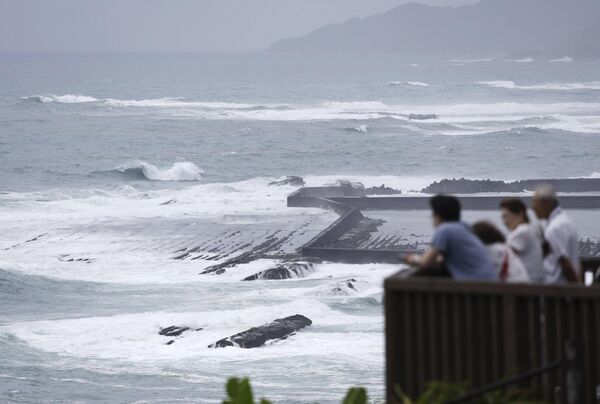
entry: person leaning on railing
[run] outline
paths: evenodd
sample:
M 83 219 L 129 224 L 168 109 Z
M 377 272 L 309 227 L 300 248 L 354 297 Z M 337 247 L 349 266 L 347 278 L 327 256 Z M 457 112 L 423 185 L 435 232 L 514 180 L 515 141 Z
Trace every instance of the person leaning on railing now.
M 461 210 L 460 202 L 456 197 L 444 195 L 437 195 L 429 199 L 433 217 L 434 232 L 430 248 L 423 255 L 411 254 L 404 257 L 405 262 L 418 268 L 416 275 L 430 276 L 447 274 L 458 280 L 472 279 L 477 280 L 493 280 L 497 279 L 496 271 L 486 248 L 468 225 L 460 220 Z
M 543 241 L 543 229 L 539 223 L 531 223 L 529 219 L 526 206 L 521 199 L 512 197 L 503 199 L 500 204 L 502 220 L 509 232 L 506 238 L 506 243 L 522 261 L 533 283 L 543 283 L 545 279 L 542 245 Z
M 554 188 L 549 185 L 544 185 L 537 188 L 532 199 L 532 208 L 539 219 L 548 221 L 544 231 L 545 246 L 544 259 L 545 283 L 581 282 L 581 268 L 578 250 L 578 235 L 574 224 L 571 220 L 562 210 Z

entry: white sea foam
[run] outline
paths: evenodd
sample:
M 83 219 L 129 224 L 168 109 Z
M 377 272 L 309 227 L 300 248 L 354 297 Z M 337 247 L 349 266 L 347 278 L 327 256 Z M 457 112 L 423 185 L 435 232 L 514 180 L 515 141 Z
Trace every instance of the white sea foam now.
M 529 63 L 534 62 L 534 59 L 530 57 L 527 57 L 519 59 L 514 59 L 508 61 L 519 63 Z
M 178 108 L 182 107 L 189 108 L 195 108 L 212 110 L 223 109 L 248 109 L 266 107 L 261 105 L 246 104 L 240 103 L 214 102 L 206 102 L 188 101 L 180 97 L 170 98 L 172 97 L 164 97 L 166 98 L 138 100 L 125 100 L 111 99 L 103 100 L 104 104 L 115 107 L 147 107 L 170 108 Z
M 70 94 L 64 95 L 36 95 L 25 97 L 20 98 L 24 100 L 29 100 L 44 103 L 50 103 L 54 102 L 56 103 L 73 104 L 94 102 L 99 101 L 98 99 L 90 96 L 82 95 L 74 95 Z
M 274 178 L 260 178 L 236 183 L 199 184 L 176 190 L 140 191 L 130 186 L 116 188 L 112 190 L 80 191 L 74 192 L 55 190 L 25 194 L 0 194 L 0 248 L 3 254 L 3 269 L 57 278 L 124 283 L 171 283 L 199 281 L 199 272 L 205 267 L 218 262 L 203 260 L 173 260 L 176 251 L 221 239 L 224 251 L 234 254 L 242 253 L 241 246 L 250 243 L 260 244 L 267 237 L 277 231 L 284 235 L 305 226 L 302 234 L 290 239 L 284 247 L 292 251 L 311 238 L 337 218 L 335 213 L 319 209 L 287 208 L 286 197 L 297 188 L 290 186 L 268 186 Z M 236 272 L 216 277 L 215 282 L 238 281 L 246 271 L 248 275 L 267 269 L 268 263 L 254 262 Z M 225 238 L 223 231 L 238 232 L 233 238 Z M 202 277 L 202 281 L 208 281 L 214 277 Z
M 533 126 L 542 129 L 554 129 L 585 133 L 597 133 L 599 125 L 600 103 L 587 102 L 535 103 L 504 102 L 499 103 L 439 104 L 418 105 L 412 104 L 387 104 L 377 100 L 327 101 L 313 104 L 285 105 L 264 105 L 260 104 L 192 101 L 180 98 L 164 98 L 160 99 L 135 101 L 108 100 L 92 103 L 94 108 L 107 108 L 106 113 L 110 114 L 113 108 L 118 109 L 120 114 L 147 114 L 149 109 L 156 116 L 172 118 L 251 121 L 322 121 L 345 120 L 360 121 L 394 119 L 397 131 L 408 134 L 477 135 Z M 600 89 L 600 82 L 562 83 L 549 83 L 533 85 L 520 85 L 510 81 L 488 81 L 477 83 L 482 85 L 524 91 L 564 91 Z M 197 179 L 200 173 L 189 167 L 180 166 L 171 168 L 165 172 L 149 165 L 128 167 L 127 174 L 155 180 Z M 412 118 L 419 115 L 436 115 L 436 120 L 422 120 Z M 357 131 L 363 131 L 362 126 L 357 126 Z
M 114 171 L 133 176 L 135 177 L 140 176 L 149 180 L 166 181 L 200 181 L 203 170 L 191 162 L 176 162 L 171 168 L 161 169 L 151 164 L 143 161 L 140 161 L 129 165 L 120 166 L 110 171 Z
M 549 62 L 558 63 L 569 63 L 574 61 L 574 59 L 568 56 L 565 56 L 563 57 L 549 60 Z
M 428 87 L 429 85 L 428 83 L 417 81 L 392 81 L 387 83 L 388 86 L 395 86 L 404 85 L 411 86 L 424 87 Z
M 303 298 L 276 305 L 257 305 L 253 307 L 199 312 L 154 312 L 101 317 L 18 323 L 0 328 L 1 332 L 8 332 L 25 341 L 34 348 L 65 355 L 95 359 L 110 359 L 134 362 L 138 365 L 157 363 L 175 363 L 180 361 L 201 360 L 204 366 L 212 367 L 216 364 L 231 361 L 277 359 L 284 355 L 288 357 L 298 355 L 322 355 L 322 359 L 341 355 L 345 357 L 352 355 L 355 360 L 378 361 L 383 349 L 380 340 L 382 318 L 378 316 L 349 315 L 332 309 L 315 298 Z M 267 323 L 275 319 L 300 313 L 313 320 L 313 325 L 302 330 L 282 343 L 271 343 L 259 350 L 248 350 L 237 348 L 214 349 L 207 346 L 221 339 L 252 327 Z M 160 328 L 178 324 L 204 330 L 187 332 L 172 345 L 164 344 L 170 339 L 157 334 Z M 339 339 L 343 334 L 345 343 L 341 344 Z M 348 338 L 348 334 L 353 335 L 360 338 Z
M 581 90 L 589 89 L 592 90 L 600 90 L 600 81 L 585 82 L 565 83 L 555 82 L 557 83 L 548 83 L 532 85 L 519 85 L 514 82 L 515 81 L 502 80 L 498 81 L 487 81 L 477 82 L 477 84 L 481 84 L 497 88 L 515 89 L 524 90 L 549 90 L 558 91 Z
M 478 59 L 451 59 L 450 62 L 459 64 L 472 63 L 476 63 L 489 62 L 493 60 L 492 58 L 480 58 Z

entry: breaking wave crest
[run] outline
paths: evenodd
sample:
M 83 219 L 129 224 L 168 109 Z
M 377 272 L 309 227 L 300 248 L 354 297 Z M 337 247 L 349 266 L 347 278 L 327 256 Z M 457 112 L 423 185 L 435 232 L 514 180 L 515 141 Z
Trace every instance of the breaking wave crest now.
M 291 122 L 312 121 L 358 121 L 362 125 L 343 126 L 348 130 L 366 133 L 366 123 L 377 121 L 388 129 L 399 130 L 406 133 L 455 135 L 488 133 L 533 125 L 541 128 L 586 133 L 599 133 L 600 102 L 553 102 L 547 103 L 511 102 L 431 104 L 418 105 L 410 104 L 389 104 L 377 100 L 327 101 L 309 104 L 272 105 L 224 102 L 204 102 L 178 98 L 166 98 L 139 100 L 98 99 L 86 96 L 65 95 L 49 97 L 50 102 L 41 96 L 28 97 L 39 102 L 86 103 L 92 108 L 107 108 L 107 113 L 130 114 L 147 114 L 150 109 L 155 116 L 172 118 L 218 120 Z M 133 167 L 120 168 L 122 174 L 155 180 L 196 180 L 200 175 L 199 169 L 178 165 L 162 171 L 153 166 L 140 164 Z M 600 82 L 551 83 L 532 85 L 520 85 L 510 81 L 488 81 L 475 84 L 500 88 L 519 90 L 582 90 L 593 91 L 600 90 Z M 374 123 L 367 128 L 376 130 L 378 123 Z
M 172 167 L 165 169 L 161 169 L 149 163 L 142 161 L 140 161 L 133 164 L 116 167 L 108 172 L 118 173 L 135 179 L 143 179 L 159 181 L 200 181 L 203 170 L 191 162 L 176 162 Z
M 549 83 L 533 85 L 517 85 L 514 81 L 504 80 L 497 81 L 486 81 L 478 82 L 476 83 L 496 88 L 514 89 L 523 90 L 542 90 L 559 91 L 582 90 L 600 90 L 600 81 L 568 83 Z
M 21 97 L 22 100 L 25 100 L 43 103 L 52 103 L 75 104 L 80 103 L 95 102 L 99 101 L 98 99 L 90 96 L 69 94 L 63 95 L 51 95 L 36 95 L 24 97 Z
M 417 81 L 392 81 L 387 83 L 388 86 L 398 86 L 403 85 L 421 87 L 428 87 L 429 85 L 428 83 Z

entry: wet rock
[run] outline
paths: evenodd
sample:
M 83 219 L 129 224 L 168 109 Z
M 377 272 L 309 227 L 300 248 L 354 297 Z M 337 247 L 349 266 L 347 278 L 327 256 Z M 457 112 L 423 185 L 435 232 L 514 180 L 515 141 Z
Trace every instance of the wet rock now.
M 190 327 L 182 326 L 184 327 L 178 326 L 168 326 L 170 327 L 160 328 L 159 335 L 170 337 L 180 337 L 184 332 L 191 331 L 199 331 L 204 328 L 200 328 L 194 329 Z M 174 338 L 165 343 L 165 345 L 170 345 L 175 342 Z
M 333 287 L 331 290 L 332 294 L 337 295 L 344 294 L 342 295 L 349 294 L 349 292 L 358 292 L 357 287 L 356 283 L 357 283 L 356 279 L 352 278 L 350 279 L 339 282 L 337 286 Z
M 69 258 L 69 255 L 61 255 L 58 259 L 63 262 L 77 262 L 92 263 L 96 260 L 95 259 L 91 258 Z
M 254 348 L 262 346 L 269 340 L 282 340 L 292 335 L 297 331 L 312 324 L 311 320 L 304 316 L 297 314 L 295 315 L 279 319 L 267 324 L 253 328 L 220 340 L 213 344 L 209 345 L 209 348 L 220 348 L 232 346 L 238 346 L 242 348 Z
M 514 183 L 507 183 L 503 181 L 489 180 L 471 180 L 463 178 L 458 179 L 444 179 L 438 182 L 434 182 L 421 191 L 425 193 L 467 193 L 490 192 L 521 192 L 525 190 L 523 188 L 518 182 Z
M 385 195 L 402 194 L 401 190 L 399 190 L 389 187 L 385 186 L 385 184 L 380 185 L 382 186 L 378 186 L 370 187 L 365 189 L 365 194 L 368 195 Z
M 189 327 L 168 326 L 170 327 L 163 328 L 159 331 L 159 335 L 168 336 L 179 336 L 184 332 L 190 330 L 190 327 Z
M 600 178 L 562 179 L 541 179 L 521 180 L 512 182 L 508 182 L 493 180 L 474 180 L 462 178 L 458 179 L 444 179 L 438 182 L 434 182 L 422 190 L 423 193 L 468 193 L 491 192 L 519 192 L 530 191 L 543 184 L 550 184 L 559 192 L 583 192 L 600 191 Z
M 293 237 L 297 230 L 294 230 L 288 234 L 282 237 L 278 237 L 279 229 L 276 232 L 265 238 L 263 242 L 257 245 L 253 246 L 251 250 L 242 253 L 236 256 L 226 260 L 218 264 L 210 266 L 204 269 L 200 274 L 210 274 L 208 273 L 221 274 L 223 273 L 228 269 L 238 265 L 248 263 L 263 258 L 272 258 L 274 254 L 281 252 L 282 246 L 292 237 Z
M 305 182 L 302 177 L 296 176 L 289 176 L 284 179 L 279 181 L 274 181 L 268 184 L 271 186 L 291 185 L 292 186 L 304 186 Z
M 335 186 L 337 186 L 348 190 L 349 194 L 347 195 L 363 195 L 365 190 L 365 186 L 362 183 L 358 182 L 353 182 L 346 180 L 340 179 L 336 181 Z
M 308 273 L 314 271 L 314 265 L 318 260 L 302 259 L 304 260 L 297 260 L 280 263 L 274 267 L 244 278 L 243 281 L 266 280 L 275 280 L 297 278 L 302 278 Z

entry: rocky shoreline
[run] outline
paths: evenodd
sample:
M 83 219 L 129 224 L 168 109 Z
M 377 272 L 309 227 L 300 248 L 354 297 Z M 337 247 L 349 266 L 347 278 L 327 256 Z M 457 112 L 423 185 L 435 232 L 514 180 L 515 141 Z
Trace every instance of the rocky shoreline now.
M 541 184 L 552 184 L 558 192 L 596 192 L 600 191 L 600 178 L 559 179 L 533 179 L 508 182 L 497 180 L 478 180 L 462 178 L 458 179 L 452 179 L 443 179 L 433 183 L 422 189 L 421 192 L 430 194 L 445 193 L 459 193 L 463 194 L 493 192 L 521 192 L 532 191 Z

